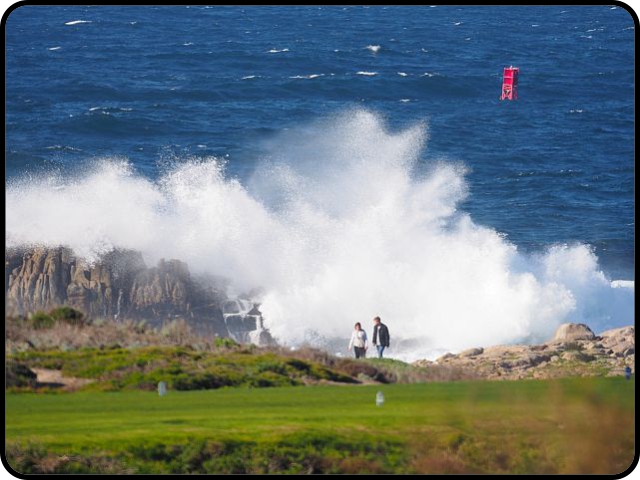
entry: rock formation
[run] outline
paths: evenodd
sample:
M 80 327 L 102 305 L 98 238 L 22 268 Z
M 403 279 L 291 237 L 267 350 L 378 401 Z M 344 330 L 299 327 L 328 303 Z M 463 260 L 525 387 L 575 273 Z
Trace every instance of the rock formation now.
M 151 323 L 160 323 L 168 319 L 183 318 L 196 327 L 211 331 L 223 336 L 227 334 L 219 304 L 226 298 L 223 282 L 219 279 L 193 279 L 186 264 L 178 260 L 161 260 L 157 266 L 148 268 L 139 252 L 115 250 L 107 254 L 98 262 L 90 264 L 74 255 L 72 251 L 65 247 L 49 248 L 38 247 L 27 250 L 5 251 L 5 315 L 24 315 L 40 310 L 48 310 L 61 305 L 68 305 L 81 311 L 91 317 L 118 319 L 144 319 Z
M 593 332 L 587 325 L 583 324 L 566 323 L 559 326 L 554 335 L 553 341 L 565 342 L 579 340 L 590 340 L 595 338 L 595 334 Z
M 469 349 L 457 354 L 447 353 L 436 360 L 434 364 L 456 367 L 473 372 L 484 378 L 493 379 L 549 378 L 568 376 L 609 375 L 622 375 L 626 366 L 635 371 L 635 330 L 633 326 L 610 330 L 597 335 L 586 325 L 569 323 L 560 326 L 551 340 L 539 345 L 512 345 Z M 419 360 L 413 365 L 428 366 L 434 363 L 427 360 Z

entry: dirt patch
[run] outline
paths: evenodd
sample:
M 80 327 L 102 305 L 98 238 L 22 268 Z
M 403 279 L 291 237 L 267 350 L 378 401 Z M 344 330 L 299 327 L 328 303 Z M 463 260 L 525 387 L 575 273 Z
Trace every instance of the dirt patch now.
M 95 381 L 96 380 L 73 377 L 65 377 L 60 370 L 55 370 L 36 368 L 32 368 L 32 371 L 36 373 L 37 377 L 37 387 L 59 388 L 65 390 L 76 390 L 86 385 Z

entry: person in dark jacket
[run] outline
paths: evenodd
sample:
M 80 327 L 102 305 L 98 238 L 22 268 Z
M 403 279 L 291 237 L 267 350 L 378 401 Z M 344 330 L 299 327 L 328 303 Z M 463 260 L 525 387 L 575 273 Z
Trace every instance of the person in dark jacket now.
M 382 323 L 380 317 L 375 317 L 374 320 L 373 338 L 372 342 L 376 347 L 378 354 L 378 358 L 383 358 L 383 352 L 390 344 L 390 338 L 389 331 L 386 325 Z

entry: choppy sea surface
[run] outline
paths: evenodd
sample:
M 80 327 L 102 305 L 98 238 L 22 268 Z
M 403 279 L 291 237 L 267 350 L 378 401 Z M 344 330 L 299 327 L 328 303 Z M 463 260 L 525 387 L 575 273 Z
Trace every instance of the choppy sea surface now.
M 634 275 L 634 22 L 629 12 L 617 6 L 419 7 L 24 6 L 12 11 L 6 23 L 6 132 L 7 244 L 67 244 L 91 258 L 115 247 L 138 248 L 150 262 L 162 257 L 183 258 L 194 272 L 230 275 L 238 291 L 263 287 L 262 308 L 276 335 L 295 344 L 311 334 L 347 336 L 351 324 L 379 315 L 388 320 L 397 338 L 420 338 L 423 351 L 545 338 L 563 321 L 583 321 L 598 329 L 633 323 L 633 285 Z M 499 101 L 503 68 L 512 65 L 521 68 L 517 101 Z

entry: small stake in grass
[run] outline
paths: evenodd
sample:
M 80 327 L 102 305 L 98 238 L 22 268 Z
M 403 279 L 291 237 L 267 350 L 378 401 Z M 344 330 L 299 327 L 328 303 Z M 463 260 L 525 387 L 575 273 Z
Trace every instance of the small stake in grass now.
M 162 381 L 158 383 L 158 392 L 159 396 L 163 396 L 167 394 L 166 382 Z
M 384 400 L 385 401 L 383 392 L 379 391 L 378 391 L 376 395 L 376 406 L 381 406 L 384 404 Z

